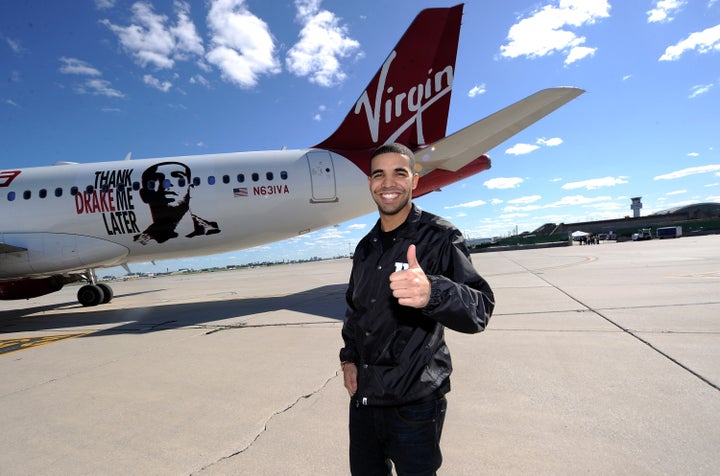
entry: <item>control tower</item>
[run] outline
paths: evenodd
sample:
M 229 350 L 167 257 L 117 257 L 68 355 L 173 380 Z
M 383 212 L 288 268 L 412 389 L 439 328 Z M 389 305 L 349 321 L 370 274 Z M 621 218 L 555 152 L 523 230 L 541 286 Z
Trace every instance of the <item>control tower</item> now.
M 633 197 L 635 198 L 631 198 L 632 202 L 630 207 L 633 212 L 633 217 L 636 218 L 640 217 L 640 210 L 642 207 L 641 198 L 643 197 Z

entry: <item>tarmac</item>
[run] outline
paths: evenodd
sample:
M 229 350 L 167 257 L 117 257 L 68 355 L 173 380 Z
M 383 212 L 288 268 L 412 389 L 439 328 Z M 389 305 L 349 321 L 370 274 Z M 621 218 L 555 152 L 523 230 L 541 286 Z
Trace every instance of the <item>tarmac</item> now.
M 76 286 L 29 301 L 0 301 L 0 475 L 348 475 L 347 394 L 343 387 L 338 362 L 345 289 L 351 265 L 350 259 L 114 282 L 115 300 L 96 308 L 83 308 L 75 301 Z M 525 475 L 628 474 L 637 475 L 718 474 L 720 458 L 720 235 L 674 239 L 472 254 L 474 264 L 495 290 L 497 307 L 486 332 L 474 335 L 446 332 L 455 368 L 442 444 L 444 459 L 441 475 Z

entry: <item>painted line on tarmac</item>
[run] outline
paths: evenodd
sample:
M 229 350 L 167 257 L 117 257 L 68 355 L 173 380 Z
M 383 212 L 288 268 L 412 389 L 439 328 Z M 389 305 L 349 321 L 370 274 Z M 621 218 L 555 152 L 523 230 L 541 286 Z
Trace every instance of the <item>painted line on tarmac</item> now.
M 9 354 L 57 342 L 68 339 L 80 337 L 91 333 L 89 331 L 84 333 L 79 333 L 55 335 L 51 335 L 39 337 L 32 337 L 5 339 L 0 339 L 0 355 Z

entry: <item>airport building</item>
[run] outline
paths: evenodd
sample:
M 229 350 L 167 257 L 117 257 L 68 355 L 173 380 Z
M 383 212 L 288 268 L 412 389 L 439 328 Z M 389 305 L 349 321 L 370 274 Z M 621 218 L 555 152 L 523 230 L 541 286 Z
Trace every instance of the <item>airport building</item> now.
M 569 233 L 579 230 L 596 235 L 614 233 L 619 240 L 628 239 L 639 230 L 649 228 L 654 231 L 658 228 L 672 226 L 683 226 L 683 234 L 709 234 L 720 233 L 720 203 L 709 202 L 711 203 L 701 203 L 672 208 L 644 216 L 636 215 L 632 217 L 628 216 L 620 219 L 615 219 L 574 223 L 546 224 L 532 233 L 537 236 L 542 235 L 546 236 L 559 235 L 567 237 Z M 641 209 L 640 197 L 633 199 L 633 211 Z
M 496 240 L 491 243 L 480 242 L 476 240 L 468 240 L 469 248 L 473 251 L 489 250 L 495 247 L 549 244 L 560 245 L 568 243 L 573 232 L 581 231 L 594 236 L 611 237 L 619 241 L 631 240 L 633 235 L 640 231 L 649 229 L 652 236 L 656 236 L 656 230 L 660 228 L 681 226 L 683 235 L 720 234 L 720 203 L 711 202 L 694 204 L 671 208 L 641 217 L 639 211 L 642 207 L 641 197 L 636 197 L 632 199 L 631 209 L 634 215 L 616 219 L 559 224 L 549 223 L 543 225 L 531 232 L 524 232 L 512 237 Z

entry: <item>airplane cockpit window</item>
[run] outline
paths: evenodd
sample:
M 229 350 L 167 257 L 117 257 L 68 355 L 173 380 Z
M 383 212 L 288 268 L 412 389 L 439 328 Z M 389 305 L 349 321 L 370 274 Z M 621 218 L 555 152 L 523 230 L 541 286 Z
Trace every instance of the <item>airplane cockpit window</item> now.
M 43 199 L 47 197 L 47 190 L 45 189 L 40 189 L 38 194 L 40 198 L 42 198 Z

